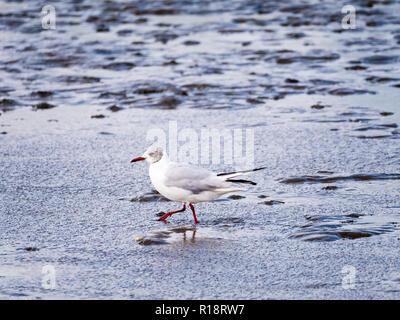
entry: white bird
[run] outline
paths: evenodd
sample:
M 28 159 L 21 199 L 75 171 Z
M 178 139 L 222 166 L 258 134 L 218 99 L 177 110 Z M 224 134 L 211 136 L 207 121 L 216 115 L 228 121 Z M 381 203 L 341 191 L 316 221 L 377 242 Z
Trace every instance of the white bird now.
M 210 201 L 214 200 L 227 193 L 241 191 L 245 191 L 246 189 L 239 188 L 232 185 L 232 183 L 242 183 L 254 185 L 257 183 L 246 180 L 232 178 L 264 168 L 259 168 L 251 170 L 245 171 L 225 173 L 215 173 L 206 169 L 183 163 L 172 162 L 160 146 L 150 146 L 141 157 L 134 158 L 131 162 L 143 161 L 144 160 L 150 163 L 149 174 L 152 184 L 159 193 L 171 201 L 183 202 L 183 208 L 179 210 L 166 213 L 162 217 L 157 220 L 164 221 L 170 216 L 176 213 L 186 211 L 186 203 L 188 203 L 193 215 L 195 223 L 198 223 L 193 204 Z

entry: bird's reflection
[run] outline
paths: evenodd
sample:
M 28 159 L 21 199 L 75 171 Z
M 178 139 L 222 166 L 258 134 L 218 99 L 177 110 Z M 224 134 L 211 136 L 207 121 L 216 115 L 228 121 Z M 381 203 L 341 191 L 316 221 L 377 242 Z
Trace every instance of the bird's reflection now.
M 176 226 L 168 229 L 170 232 L 178 234 L 181 233 L 183 238 L 183 243 L 186 243 L 190 241 L 191 243 L 195 243 L 196 239 L 196 234 L 197 230 L 195 225 L 191 226 Z
M 191 229 L 192 233 L 192 235 L 190 241 L 191 243 L 195 243 L 195 241 L 196 231 L 197 231 L 195 227 L 192 231 Z M 183 242 L 186 243 L 187 241 L 186 232 L 189 230 L 185 230 L 183 233 Z
M 160 244 L 164 244 L 180 242 L 182 240 L 182 243 L 196 243 L 196 233 L 197 231 L 196 226 L 186 226 L 173 226 L 165 229 L 154 231 L 150 234 L 143 237 L 139 237 L 135 240 L 140 244 L 145 245 Z M 182 234 L 182 238 L 181 238 L 180 234 Z

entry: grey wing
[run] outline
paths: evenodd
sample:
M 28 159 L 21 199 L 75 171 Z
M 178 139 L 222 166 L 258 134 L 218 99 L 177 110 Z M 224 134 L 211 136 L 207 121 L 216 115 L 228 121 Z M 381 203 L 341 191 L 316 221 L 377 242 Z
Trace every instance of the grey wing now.
M 187 190 L 195 194 L 197 194 L 206 191 L 211 191 L 223 186 L 224 182 L 221 178 L 217 177 L 216 174 L 203 168 L 193 166 L 184 164 L 174 164 L 169 168 L 165 177 L 165 185 L 169 187 L 175 187 Z

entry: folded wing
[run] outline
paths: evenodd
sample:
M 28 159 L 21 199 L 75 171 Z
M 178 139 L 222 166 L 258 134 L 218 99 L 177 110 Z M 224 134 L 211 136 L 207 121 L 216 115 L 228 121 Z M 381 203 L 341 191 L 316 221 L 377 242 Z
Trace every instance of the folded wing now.
M 222 188 L 227 188 L 230 184 L 225 181 L 225 178 L 219 177 L 213 172 L 205 169 L 187 164 L 172 163 L 170 167 L 166 170 L 165 181 L 165 185 L 169 187 L 175 187 L 190 191 L 194 194 L 198 194 L 202 192 L 209 191 L 215 191 Z

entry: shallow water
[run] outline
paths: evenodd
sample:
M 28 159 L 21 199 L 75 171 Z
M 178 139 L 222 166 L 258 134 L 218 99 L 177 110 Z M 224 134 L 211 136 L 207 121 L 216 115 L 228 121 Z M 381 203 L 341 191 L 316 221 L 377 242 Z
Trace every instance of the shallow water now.
M 42 30 L 40 11 L 46 3 L 0 1 L 1 54 L 0 59 L 0 240 L 0 299 L 99 298 L 145 299 L 149 298 L 182 299 L 399 299 L 400 148 L 399 113 L 400 86 L 399 5 L 395 0 L 382 3 L 352 1 L 357 10 L 357 29 L 344 31 L 340 26 L 342 2 L 284 1 L 273 3 L 262 1 L 197 1 L 105 2 L 80 1 L 53 2 L 57 13 L 56 30 Z M 141 155 L 149 143 L 145 137 L 150 128 L 160 128 L 168 132 L 170 120 L 177 120 L 178 129 L 193 128 L 199 133 L 205 127 L 218 129 L 251 128 L 254 132 L 254 166 L 268 168 L 253 173 L 250 179 L 258 183 L 245 193 L 234 193 L 212 203 L 203 203 L 196 206 L 199 225 L 193 226 L 190 211 L 173 215 L 167 225 L 157 221 L 160 213 L 178 209 L 179 204 L 167 201 L 153 191 L 145 164 L 129 164 L 131 158 Z M 42 284 L 42 267 L 54 266 L 56 287 L 48 290 Z M 347 265 L 355 268 L 355 289 L 343 289 L 343 270 Z M 220 172 L 233 170 L 232 165 L 220 163 L 204 165 Z

